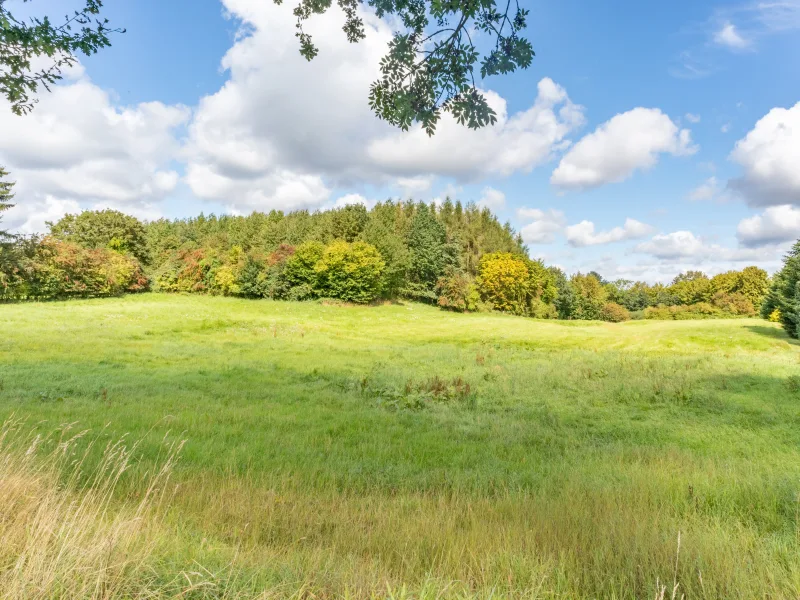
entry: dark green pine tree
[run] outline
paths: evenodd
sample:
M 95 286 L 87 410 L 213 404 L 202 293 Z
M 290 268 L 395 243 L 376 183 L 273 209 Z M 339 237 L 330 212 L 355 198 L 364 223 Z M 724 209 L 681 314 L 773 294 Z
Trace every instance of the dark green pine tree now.
M 2 213 L 15 205 L 10 202 L 14 197 L 12 190 L 14 183 L 6 180 L 8 173 L 3 167 L 0 167 L 0 222 L 2 219 Z M 5 238 L 9 237 L 8 233 L 0 228 L 0 241 Z
M 448 244 L 446 227 L 438 219 L 434 208 L 428 206 L 423 203 L 419 203 L 410 224 L 407 240 L 410 256 L 406 287 L 402 293 L 408 297 L 425 301 L 436 301 L 435 287 L 438 279 L 444 275 L 448 268 L 452 268 L 458 265 L 458 249 L 452 244 Z
M 780 311 L 782 326 L 791 337 L 800 338 L 800 240 L 798 240 L 785 258 L 784 267 L 775 276 L 770 290 L 762 307 L 762 316 L 769 317 L 776 308 Z

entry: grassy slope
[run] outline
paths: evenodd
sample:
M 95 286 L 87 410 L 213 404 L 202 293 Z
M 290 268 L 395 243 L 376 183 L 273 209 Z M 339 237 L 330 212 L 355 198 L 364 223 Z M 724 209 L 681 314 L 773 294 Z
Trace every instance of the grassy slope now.
M 235 559 L 241 589 L 278 586 L 286 596 L 304 586 L 322 593 L 361 595 L 407 583 L 411 591 L 461 593 L 587 597 L 654 597 L 657 580 L 673 582 L 677 534 L 682 536 L 677 578 L 688 597 L 794 597 L 800 594 L 800 389 L 800 347 L 764 321 L 634 322 L 621 325 L 543 322 L 496 315 L 456 315 L 417 305 L 356 308 L 215 298 L 147 295 L 114 300 L 0 307 L 0 415 L 25 415 L 45 432 L 73 420 L 111 439 L 125 433 L 143 439 L 141 471 L 157 461 L 165 434 L 188 439 L 176 476 L 182 482 L 162 551 L 164 572 L 196 560 L 213 567 Z M 435 403 L 422 410 L 391 410 L 386 401 L 434 378 L 468 382 L 476 400 Z

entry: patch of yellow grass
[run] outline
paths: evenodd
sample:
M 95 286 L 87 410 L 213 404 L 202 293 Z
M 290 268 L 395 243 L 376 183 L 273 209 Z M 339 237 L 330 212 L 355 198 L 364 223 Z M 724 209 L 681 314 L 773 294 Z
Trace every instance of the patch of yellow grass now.
M 19 421 L 11 420 L 0 426 L 0 597 L 4 600 L 41 600 L 57 598 L 104 600 L 153 597 L 153 577 L 148 565 L 156 542 L 150 532 L 164 503 L 170 472 L 179 447 L 173 446 L 159 471 L 150 474 L 143 493 L 135 500 L 121 503 L 114 500 L 114 491 L 130 465 L 132 451 L 121 442 L 106 445 L 101 463 L 88 472 L 82 467 L 91 446 L 77 455 L 75 450 L 76 442 L 84 433 L 56 440 L 26 435 Z

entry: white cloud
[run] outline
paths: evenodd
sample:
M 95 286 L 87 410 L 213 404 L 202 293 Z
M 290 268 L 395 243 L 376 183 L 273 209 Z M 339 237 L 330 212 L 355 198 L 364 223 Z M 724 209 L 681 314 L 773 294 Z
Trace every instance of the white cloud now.
M 401 177 L 396 179 L 393 185 L 401 190 L 404 198 L 410 198 L 428 191 L 433 186 L 434 178 L 430 176 L 420 176 L 416 177 Z
M 690 262 L 697 265 L 710 261 L 734 263 L 739 263 L 743 262 L 756 263 L 767 261 L 774 261 L 780 256 L 774 248 L 730 248 L 707 242 L 690 231 L 677 231 L 672 233 L 655 235 L 652 239 L 636 246 L 635 251 L 642 254 L 646 254 L 661 260 L 675 262 Z
M 628 218 L 622 227 L 615 227 L 609 231 L 595 232 L 595 226 L 593 222 L 585 220 L 578 224 L 567 227 L 565 232 L 568 243 L 574 247 L 581 247 L 608 244 L 622 241 L 642 238 L 654 232 L 654 228 L 647 224 Z
M 430 174 L 450 176 L 460 180 L 473 180 L 488 175 L 506 176 L 516 172 L 527 172 L 553 158 L 555 153 L 568 147 L 567 136 L 584 123 L 583 109 L 571 102 L 565 90 L 546 77 L 539 82 L 537 99 L 529 109 L 513 115 L 508 114 L 506 101 L 494 92 L 486 92 L 487 100 L 497 114 L 498 121 L 494 126 L 475 131 L 466 129 L 449 116 L 443 118 L 435 136 L 430 137 L 420 128 L 407 132 L 392 132 L 370 142 L 367 151 L 374 168 L 399 175 Z
M 522 208 L 518 210 L 518 218 L 531 220 L 533 221 L 521 228 L 520 233 L 525 243 L 536 244 L 552 243 L 555 239 L 555 235 L 562 232 L 566 224 L 566 220 L 564 212 L 552 209 L 547 210 Z
M 661 259 L 672 259 L 684 257 L 696 257 L 705 251 L 705 244 L 690 231 L 678 231 L 667 234 L 660 234 L 653 237 L 650 241 L 640 244 L 636 247 L 636 251 L 648 254 Z
M 64 215 L 68 213 L 76 214 L 81 212 L 81 206 L 76 200 L 62 199 L 47 195 L 41 198 L 37 197 L 29 198 L 23 207 L 23 211 L 14 216 L 15 217 L 13 228 L 17 233 L 26 234 L 32 234 L 47 231 L 46 223 L 58 221 Z
M 754 128 L 742 139 L 737 142 L 730 158 L 741 165 L 745 171 L 741 178 L 730 181 L 729 186 L 744 195 L 750 205 L 757 206 L 771 206 L 789 204 L 800 207 L 800 101 L 791 109 L 773 108 L 768 114 L 758 121 Z
M 720 129 L 721 133 L 725 134 L 729 132 L 731 127 L 731 123 L 726 123 L 722 125 Z
M 709 178 L 702 184 L 696 188 L 689 194 L 689 198 L 694 201 L 700 201 L 711 200 L 715 198 L 719 192 L 719 183 L 716 177 L 714 176 Z
M 768 208 L 760 215 L 744 219 L 739 224 L 737 230 L 737 238 L 742 245 L 753 248 L 793 241 L 800 238 L 800 208 L 796 208 L 790 205 L 783 205 Z
M 93 84 L 80 67 L 69 72 L 65 82 L 53 88 L 52 93 L 43 93 L 34 111 L 25 117 L 14 116 L 4 99 L 0 104 L 0 164 L 6 165 L 16 183 L 16 207 L 10 210 L 4 220 L 4 226 L 29 232 L 42 230 L 45 214 L 49 220 L 60 218 L 59 210 L 100 207 L 114 207 L 133 212 L 152 214 L 158 201 L 175 189 L 180 176 L 169 167 L 180 151 L 176 132 L 189 118 L 189 110 L 181 106 L 168 106 L 158 102 L 145 103 L 128 107 L 117 106 L 108 93 Z
M 506 199 L 505 194 L 501 191 L 488 186 L 483 189 L 481 200 L 480 198 L 477 204 L 483 208 L 488 208 L 493 211 L 496 211 L 505 207 Z
M 393 34 L 391 26 L 364 9 L 360 13 L 368 33 L 365 40 L 351 45 L 342 32 L 343 13 L 336 7 L 310 20 L 306 27 L 321 51 L 311 63 L 300 56 L 291 9 L 258 0 L 222 0 L 229 14 L 243 22 L 239 37 L 221 62 L 230 78 L 218 92 L 202 99 L 189 131 L 187 182 L 197 196 L 250 209 L 318 207 L 327 203 L 331 188 L 352 186 L 353 182 L 395 186 L 408 198 L 429 191 L 437 177 L 448 176 L 458 181 L 476 180 L 488 174 L 504 176 L 540 165 L 568 145 L 567 136 L 584 122 L 583 109 L 571 103 L 565 90 L 546 77 L 538 84 L 538 95 L 528 109 L 510 115 L 505 100 L 490 89 L 484 93 L 499 117 L 495 126 L 474 131 L 457 124 L 449 114 L 444 115 L 431 139 L 419 127 L 403 133 L 376 118 L 366 101 L 371 83 L 379 77 L 379 63 Z M 291 198 L 280 192 L 280 186 L 294 179 L 298 196 Z
M 691 113 L 687 113 L 685 116 L 687 120 L 688 121 L 693 124 L 696 124 L 701 122 L 701 117 L 702 116 Z
M 750 47 L 751 42 L 743 37 L 739 32 L 734 24 L 729 21 L 725 21 L 721 26 L 714 34 L 713 39 L 716 44 L 735 50 L 742 50 Z
M 625 113 L 617 115 L 578 142 L 561 161 L 551 178 L 552 184 L 567 189 L 580 189 L 597 187 L 609 183 L 621 182 L 628 178 L 638 169 L 648 169 L 656 164 L 660 154 L 667 153 L 679 156 L 693 153 L 697 150 L 692 146 L 690 130 L 680 128 L 666 115 L 658 109 L 636 108 Z
M 750 0 L 746 2 L 730 5 L 716 10 L 710 21 L 712 39 L 716 44 L 732 50 L 742 50 L 754 48 L 757 40 L 773 35 L 800 29 L 800 0 Z M 734 19 L 739 25 L 733 24 Z
M 448 199 L 455 201 L 462 195 L 463 190 L 463 186 L 458 186 L 452 183 L 448 183 L 437 195 L 430 200 L 436 205 L 440 206 Z
M 377 203 L 377 201 L 368 199 L 361 194 L 351 193 L 340 197 L 334 202 L 334 208 L 341 208 L 353 205 L 362 205 L 369 209 L 373 208 Z

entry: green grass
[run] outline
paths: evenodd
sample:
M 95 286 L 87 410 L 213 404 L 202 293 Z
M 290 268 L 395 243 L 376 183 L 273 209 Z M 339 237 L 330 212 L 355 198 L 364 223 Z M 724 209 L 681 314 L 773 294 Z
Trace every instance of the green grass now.
M 798 598 L 800 587 L 800 347 L 768 322 L 746 319 L 612 324 L 547 322 L 496 315 L 458 315 L 415 304 L 363 308 L 202 297 L 147 295 L 108 300 L 0 306 L 0 419 L 16 414 L 45 434 L 73 422 L 101 439 L 142 439 L 134 472 L 144 473 L 162 458 L 165 439 L 187 439 L 173 479 L 179 483 L 152 567 L 166 580 L 199 564 L 242 596 L 268 590 L 273 597 L 428 597 L 655 598 L 662 583 L 692 598 Z M 141 492 L 132 476 L 117 494 L 133 496 Z

